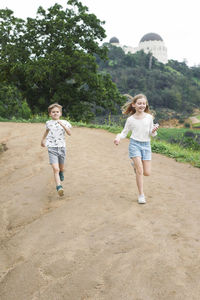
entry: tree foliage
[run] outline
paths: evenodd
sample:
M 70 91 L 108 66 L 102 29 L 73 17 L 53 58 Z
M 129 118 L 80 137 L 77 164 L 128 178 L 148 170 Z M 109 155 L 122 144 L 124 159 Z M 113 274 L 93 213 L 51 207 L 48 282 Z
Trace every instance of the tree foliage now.
M 109 44 L 105 44 L 109 50 L 108 54 L 109 60 L 107 61 L 103 60 L 99 57 L 96 58 L 99 65 L 100 70 L 105 73 L 109 73 L 119 89 L 120 93 L 127 93 L 134 95 L 141 92 L 147 95 L 153 108 L 163 107 L 175 110 L 179 112 L 185 111 L 190 112 L 195 108 L 200 107 L 200 67 L 194 67 L 190 68 L 183 62 L 171 60 L 165 65 L 159 62 L 153 57 L 152 60 L 152 64 L 150 65 L 151 54 L 146 54 L 142 51 L 137 52 L 134 54 L 125 54 L 123 50 L 119 47 L 116 47 Z
M 22 95 L 18 89 L 14 86 L 10 85 L 1 85 L 0 83 L 0 100 L 1 98 L 0 105 L 0 116 L 5 117 L 3 118 L 8 118 L 12 117 L 21 118 L 27 119 L 31 117 L 31 111 L 26 101 L 26 100 L 23 99 Z
M 0 28 L 0 83 L 3 85 L 10 85 L 14 86 L 20 91 L 22 98 L 26 100 L 32 111 L 36 113 L 45 112 L 48 105 L 54 102 L 58 102 L 64 106 L 64 113 L 69 115 L 76 120 L 89 120 L 95 113 L 96 106 L 101 106 L 103 110 L 108 108 L 112 111 L 116 111 L 116 105 L 121 103 L 122 98 L 111 78 L 108 74 L 99 74 L 98 68 L 94 54 L 102 59 L 106 59 L 107 51 L 107 47 L 99 47 L 99 42 L 105 38 L 105 31 L 102 26 L 104 24 L 93 14 L 88 14 L 88 8 L 80 2 L 76 0 L 69 0 L 65 11 L 60 4 L 55 4 L 46 11 L 41 7 L 38 8 L 36 18 L 28 18 L 25 20 L 15 18 L 12 11 L 8 9 L 0 10 L 0 19 L 1 23 Z

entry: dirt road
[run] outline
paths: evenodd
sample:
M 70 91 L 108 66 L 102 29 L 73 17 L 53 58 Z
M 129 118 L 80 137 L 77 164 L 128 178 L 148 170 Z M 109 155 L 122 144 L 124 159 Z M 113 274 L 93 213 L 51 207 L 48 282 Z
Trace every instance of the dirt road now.
M 200 123 L 200 121 L 197 117 L 194 116 L 189 118 L 191 120 L 192 124 Z
M 128 140 L 123 140 L 119 147 L 113 145 L 114 135 L 102 130 L 79 128 L 74 128 L 71 137 L 67 137 L 68 153 L 64 183 L 65 195 L 62 199 L 56 195 L 52 172 L 48 162 L 47 150 L 39 146 L 44 129 L 44 124 L 30 124 L 0 123 L 0 142 L 5 142 L 9 150 L 0 155 L 0 300 L 7 300 L 80 300 L 200 300 L 200 169 L 194 168 L 187 164 L 177 163 L 172 159 L 153 153 L 153 165 L 152 176 L 145 178 L 146 205 L 137 205 L 137 193 L 134 174 L 128 158 Z

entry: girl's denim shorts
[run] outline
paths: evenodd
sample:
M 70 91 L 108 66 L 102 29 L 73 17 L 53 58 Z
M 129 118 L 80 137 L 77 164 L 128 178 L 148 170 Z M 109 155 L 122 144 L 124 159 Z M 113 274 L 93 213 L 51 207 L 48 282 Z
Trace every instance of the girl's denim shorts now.
M 50 164 L 56 164 L 54 163 L 60 164 L 64 164 L 65 160 L 66 152 L 66 148 L 64 147 L 48 147 L 49 161 Z
M 138 157 L 138 156 L 141 157 L 141 160 L 151 160 L 151 146 L 150 141 L 146 142 L 142 142 L 134 140 L 135 139 L 130 138 L 129 149 L 129 158 Z

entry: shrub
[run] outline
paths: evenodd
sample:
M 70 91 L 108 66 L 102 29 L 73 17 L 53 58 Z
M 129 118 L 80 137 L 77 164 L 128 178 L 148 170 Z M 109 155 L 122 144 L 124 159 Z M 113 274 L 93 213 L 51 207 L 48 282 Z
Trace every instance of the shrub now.
M 26 119 L 30 118 L 31 114 L 31 111 L 26 101 L 23 97 L 19 90 L 14 86 L 12 85 L 1 84 L 0 87 L 0 117 L 11 119 L 13 117 Z
M 188 122 L 184 123 L 184 127 L 186 128 L 190 128 L 190 123 L 186 123 Z

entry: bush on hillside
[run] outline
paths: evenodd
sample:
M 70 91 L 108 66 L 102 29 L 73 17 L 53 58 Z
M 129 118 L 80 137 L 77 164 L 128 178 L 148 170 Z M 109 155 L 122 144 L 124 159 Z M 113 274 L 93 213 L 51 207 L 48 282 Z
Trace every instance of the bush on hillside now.
M 18 89 L 14 86 L 12 85 L 1 84 L 0 87 L 0 117 L 5 118 L 11 119 L 13 117 L 19 118 L 28 119 L 31 117 L 31 111 L 25 99 L 23 99 L 22 95 Z

